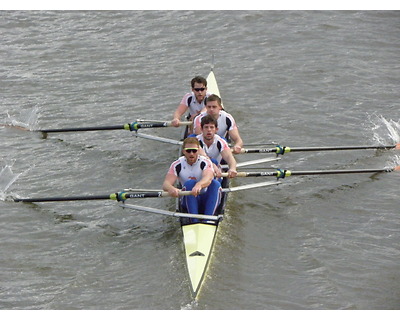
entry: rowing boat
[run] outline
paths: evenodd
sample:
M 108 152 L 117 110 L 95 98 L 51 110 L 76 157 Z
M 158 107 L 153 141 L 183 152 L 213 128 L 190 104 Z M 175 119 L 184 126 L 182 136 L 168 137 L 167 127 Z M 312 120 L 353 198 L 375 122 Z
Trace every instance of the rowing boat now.
M 122 202 L 121 207 L 135 210 L 155 213 L 180 218 L 186 264 L 190 282 L 190 286 L 193 296 L 197 300 L 205 278 L 212 255 L 216 237 L 224 214 L 228 193 L 237 191 L 270 186 L 280 184 L 280 181 L 271 182 L 266 181 L 229 188 L 229 180 L 225 177 L 226 173 L 223 173 L 221 202 L 214 216 L 195 215 L 185 212 L 178 201 L 176 211 L 171 211 L 124 203 L 129 199 L 156 198 L 169 196 L 168 192 L 156 189 L 125 189 L 121 192 L 96 195 L 83 195 L 31 198 L 20 198 L 10 197 L 12 201 L 29 203 L 38 202 L 61 201 L 104 200 L 115 200 Z M 182 141 L 175 140 L 144 134 L 137 134 L 137 130 L 141 128 L 154 128 L 171 126 L 170 122 L 151 120 L 138 120 L 130 124 L 102 127 L 66 128 L 39 130 L 43 133 L 56 132 L 86 131 L 103 130 L 131 130 L 136 136 L 182 146 Z M 400 171 L 400 165 L 392 168 L 337 170 L 295 171 L 278 169 L 273 172 L 239 172 L 237 177 L 277 177 L 277 179 L 298 175 L 315 175 L 361 173 L 372 173 Z M 400 150 L 400 145 L 397 141 L 397 144 L 384 146 L 312 147 L 293 148 L 277 146 L 272 148 L 243 149 L 243 153 L 274 153 L 278 156 L 297 151 L 325 151 L 338 150 L 379 149 L 393 149 Z M 221 96 L 212 69 L 207 78 L 209 91 Z M 259 159 L 238 163 L 237 168 L 266 162 L 279 160 L 280 157 Z M 181 137 L 186 138 L 190 123 L 184 123 L 185 127 Z M 188 195 L 187 191 L 180 191 L 180 196 Z M 193 222 L 193 219 L 198 219 L 203 222 Z M 179 155 L 183 154 L 181 149 Z
M 203 281 L 205 277 L 212 254 L 217 232 L 219 226 L 220 220 L 195 222 L 191 222 L 192 219 L 180 218 L 183 237 L 183 243 L 185 251 L 186 264 L 190 282 L 191 291 L 194 298 L 197 297 L 202 287 Z M 212 69 L 207 77 L 207 86 L 209 91 L 220 96 L 220 94 L 213 70 Z M 215 213 L 216 216 L 223 216 L 228 193 L 222 193 L 221 202 Z M 224 178 L 221 184 L 223 188 L 227 187 L 229 184 L 228 178 Z M 177 201 L 177 211 L 184 212 L 184 210 L 181 206 L 179 201 Z M 182 140 L 187 136 L 188 128 L 185 128 L 182 133 Z M 182 150 L 179 151 L 179 157 L 182 153 Z

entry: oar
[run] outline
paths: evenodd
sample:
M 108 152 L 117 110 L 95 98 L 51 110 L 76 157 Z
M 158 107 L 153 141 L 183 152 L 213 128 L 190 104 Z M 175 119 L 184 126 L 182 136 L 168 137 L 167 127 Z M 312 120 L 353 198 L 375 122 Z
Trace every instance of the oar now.
M 400 143 L 394 145 L 372 146 L 335 146 L 313 147 L 293 147 L 293 148 L 285 146 L 278 146 L 271 148 L 245 148 L 241 150 L 241 153 L 269 153 L 284 154 L 290 152 L 297 152 L 320 151 L 330 151 L 349 150 L 374 149 L 378 150 L 385 149 L 383 150 L 392 149 L 400 150 Z
M 67 132 L 94 131 L 109 130 L 123 130 L 136 131 L 142 128 L 153 128 L 170 127 L 172 126 L 171 121 L 159 122 L 140 122 L 136 121 L 136 122 L 129 123 L 120 125 L 104 126 L 80 127 L 76 128 L 62 128 L 48 129 L 34 130 L 40 132 L 44 134 L 52 133 Z M 188 121 L 186 122 L 180 122 L 180 126 L 189 125 L 193 123 Z
M 247 166 L 254 165 L 262 163 L 277 161 L 281 159 L 282 158 L 276 157 L 274 158 L 267 158 L 251 160 L 238 163 L 237 164 L 237 168 Z M 230 167 L 226 164 L 224 164 L 220 166 L 223 169 L 227 169 Z
M 30 131 L 30 129 L 29 128 L 18 125 L 8 124 L 0 124 L 0 127 L 4 127 L 9 128 L 17 129 L 25 131 Z
M 218 220 L 222 219 L 222 216 L 218 216 L 202 215 L 186 213 L 175 212 L 161 209 L 130 204 L 124 204 L 119 205 L 124 208 L 128 208 L 142 211 L 160 214 L 172 216 L 177 217 L 182 217 L 198 219 L 209 220 Z M 221 189 L 222 192 L 231 192 L 245 190 L 254 188 L 263 187 L 280 184 L 280 181 L 274 182 L 266 182 L 254 183 L 236 187 L 226 188 Z
M 73 201 L 80 201 L 103 200 L 109 200 L 124 201 L 128 199 L 151 198 L 170 197 L 169 193 L 165 191 L 159 190 L 154 190 L 135 192 L 131 192 L 128 190 L 136 190 L 134 189 L 125 189 L 126 191 L 119 192 L 108 194 L 98 195 L 76 196 L 63 196 L 53 197 L 31 198 L 13 198 L 12 200 L 15 202 L 24 202 L 28 203 L 39 202 L 50 202 Z M 220 190 L 223 192 L 229 192 L 248 189 L 265 186 L 273 185 L 279 182 L 263 182 L 261 183 L 255 183 L 237 187 L 229 188 L 224 188 Z M 191 191 L 182 191 L 182 190 L 178 192 L 179 196 L 184 196 L 191 195 Z
M 156 141 L 167 143 L 175 145 L 182 145 L 183 143 L 183 141 L 176 140 L 163 137 L 156 136 L 147 134 L 144 134 L 140 132 L 134 131 L 136 132 L 132 132 L 133 135 L 137 137 L 143 138 Z
M 304 171 L 294 171 L 278 169 L 272 172 L 238 172 L 236 177 L 251 177 L 272 176 L 276 176 L 278 179 L 283 178 L 290 176 L 301 175 L 318 175 L 339 174 L 343 174 L 366 173 L 374 173 L 385 172 L 400 171 L 400 166 L 397 166 L 393 168 L 367 169 L 358 169 L 336 170 L 326 170 Z M 229 173 L 222 173 L 222 177 L 227 177 Z
M 154 213 L 171 216 L 176 217 L 180 217 L 197 219 L 210 220 L 216 221 L 221 219 L 223 217 L 221 216 L 214 216 L 210 215 L 198 214 L 183 213 L 170 211 L 166 210 L 143 206 L 130 204 L 120 204 L 120 206 L 124 208 L 128 208 L 142 211 Z
M 153 198 L 166 197 L 170 196 L 167 192 L 163 191 L 159 191 L 131 192 L 127 192 L 119 192 L 106 195 L 99 195 L 77 196 L 66 196 L 54 197 L 32 198 L 13 198 L 14 202 L 46 202 L 69 201 L 77 201 L 100 200 L 112 200 L 123 201 L 128 199 L 139 198 Z M 189 191 L 180 191 L 179 194 L 181 196 L 189 195 L 192 193 Z
M 275 182 L 264 182 L 248 184 L 234 187 L 227 188 L 223 188 L 222 191 L 223 192 L 231 192 L 245 190 L 256 188 L 263 187 L 280 184 L 279 180 Z

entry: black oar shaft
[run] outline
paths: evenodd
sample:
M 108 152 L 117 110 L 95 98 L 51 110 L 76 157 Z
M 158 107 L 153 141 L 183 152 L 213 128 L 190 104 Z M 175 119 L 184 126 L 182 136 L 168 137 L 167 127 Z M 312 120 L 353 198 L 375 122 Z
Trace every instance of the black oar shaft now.
M 171 196 L 165 191 L 155 191 L 153 192 L 120 192 L 114 193 L 107 195 L 100 195 L 78 196 L 53 197 L 33 198 L 14 198 L 14 202 L 30 202 L 28 203 L 37 202 L 46 202 L 69 201 L 78 201 L 101 200 L 112 200 L 123 201 L 128 199 L 139 198 L 153 198 L 166 197 Z M 180 191 L 179 194 L 181 196 L 189 195 L 192 193 L 189 191 Z
M 65 132 L 69 132 L 88 131 L 92 131 L 111 130 L 120 130 L 125 129 L 125 125 L 117 125 L 113 126 L 93 127 L 69 128 L 63 128 L 53 129 L 49 129 L 37 130 L 43 133 L 48 133 Z
M 299 147 L 290 148 L 290 151 L 293 152 L 315 151 L 328 151 L 353 150 L 366 150 L 371 149 L 380 150 L 384 149 L 384 150 L 388 149 L 392 149 L 396 147 L 395 145 L 388 145 L 386 146 L 347 146 L 327 147 L 307 147 L 303 148 Z
M 81 196 L 61 197 L 53 197 L 33 198 L 15 198 L 14 201 L 17 202 L 27 202 L 31 203 L 36 202 L 47 202 L 68 201 L 79 201 L 86 200 L 84 201 L 91 200 L 105 200 L 110 199 L 110 195 L 96 195 L 92 196 Z
M 329 151 L 352 150 L 366 150 L 371 149 L 380 150 L 384 150 L 396 148 L 396 145 L 386 145 L 384 146 L 337 146 L 315 147 L 282 147 L 280 146 L 272 148 L 253 148 L 243 149 L 241 153 L 274 153 L 283 154 L 289 152 L 296 152 Z
M 325 170 L 303 171 L 294 171 L 278 169 L 276 171 L 266 172 L 238 172 L 237 175 L 239 177 L 250 177 L 275 176 L 279 178 L 284 178 L 289 176 L 300 175 L 318 175 L 341 174 L 367 173 L 391 172 L 397 170 L 397 166 L 396 168 L 392 168 L 368 169 L 358 169 L 336 170 Z M 228 174 L 223 172 L 222 176 L 226 176 Z
M 339 174 L 343 174 L 364 173 L 370 173 L 389 172 L 394 170 L 392 169 L 349 169 L 347 170 L 326 170 L 306 171 L 292 171 L 291 170 L 290 175 L 320 175 Z
M 36 130 L 45 134 L 49 133 L 66 132 L 94 131 L 109 130 L 125 130 L 136 131 L 142 128 L 152 128 L 171 127 L 172 125 L 170 121 L 161 122 L 137 122 L 129 123 L 121 125 L 105 126 L 88 127 L 70 128 L 64 128 L 48 129 Z M 187 125 L 191 124 L 191 122 L 181 122 L 180 125 Z

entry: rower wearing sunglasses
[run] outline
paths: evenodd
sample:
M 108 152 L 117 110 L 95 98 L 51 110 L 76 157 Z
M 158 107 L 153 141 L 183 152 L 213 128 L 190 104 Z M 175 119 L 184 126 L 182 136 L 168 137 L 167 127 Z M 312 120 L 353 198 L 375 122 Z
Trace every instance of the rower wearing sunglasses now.
M 179 189 L 174 186 L 177 181 L 182 185 L 182 190 L 191 191 L 192 195 L 182 197 L 181 202 L 182 206 L 191 214 L 200 214 L 213 215 L 219 204 L 221 199 L 221 185 L 219 181 L 214 178 L 214 171 L 212 163 L 209 159 L 199 154 L 200 146 L 199 141 L 194 137 L 188 137 L 183 142 L 183 155 L 171 164 L 164 181 L 163 186 L 163 190 L 167 191 L 171 197 L 179 197 Z
M 177 127 L 179 126 L 181 117 L 189 110 L 189 115 L 188 119 L 192 120 L 196 115 L 205 110 L 205 102 L 210 93 L 207 93 L 207 80 L 200 76 L 196 76 L 191 80 L 191 84 L 192 92 L 185 94 L 176 110 L 173 115 L 173 119 L 171 123 L 173 126 Z
M 226 138 L 227 137 L 233 141 L 234 145 L 232 149 L 234 154 L 239 154 L 243 146 L 243 142 L 240 136 L 238 128 L 234 119 L 232 115 L 225 111 L 222 106 L 222 102 L 220 97 L 212 93 L 207 99 L 206 104 L 206 111 L 199 114 L 194 120 L 194 133 L 197 135 L 201 134 L 202 129 L 201 126 L 201 121 L 204 116 L 209 115 L 216 119 L 218 123 L 218 129 L 217 134 L 222 137 Z

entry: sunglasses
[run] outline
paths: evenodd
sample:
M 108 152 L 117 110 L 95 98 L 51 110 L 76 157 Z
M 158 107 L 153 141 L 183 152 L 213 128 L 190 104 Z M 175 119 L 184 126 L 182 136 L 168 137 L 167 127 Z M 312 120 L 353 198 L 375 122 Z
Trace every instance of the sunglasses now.
M 198 150 L 198 148 L 184 148 L 185 151 L 189 153 L 196 153 Z
M 197 90 L 197 92 L 206 90 L 206 88 L 193 88 L 196 92 Z

